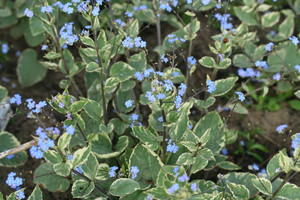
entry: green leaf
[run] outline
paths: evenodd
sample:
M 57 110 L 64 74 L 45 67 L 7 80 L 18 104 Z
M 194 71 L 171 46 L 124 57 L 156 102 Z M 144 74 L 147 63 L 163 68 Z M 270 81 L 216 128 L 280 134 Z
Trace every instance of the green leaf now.
M 80 39 L 82 43 L 86 45 L 91 47 L 95 47 L 95 45 L 93 39 L 92 40 L 89 36 L 83 35 L 85 36 L 80 36 Z
M 57 163 L 61 163 L 63 160 L 59 153 L 57 151 L 53 150 L 49 150 L 45 152 L 44 151 L 44 156 L 45 160 L 53 164 Z
M 62 134 L 64 135 L 61 135 L 58 141 L 58 145 L 57 145 L 60 150 L 64 152 L 64 149 L 66 149 L 70 143 L 71 139 L 72 139 L 72 135 L 70 135 L 66 133 Z
M 5 132 L 0 132 L 0 152 L 3 152 L 9 149 L 14 148 L 20 146 L 20 143 L 16 137 L 12 134 L 4 131 Z M 16 153 L 13 158 L 9 159 L 6 158 L 0 159 L 0 166 L 9 167 L 16 167 L 22 165 L 26 162 L 28 157 L 26 152 L 25 151 L 21 151 L 23 152 Z
M 219 167 L 226 170 L 237 170 L 241 169 L 241 167 L 237 165 L 236 164 L 229 161 L 223 161 L 221 162 L 220 162 L 216 165 Z
M 296 97 L 300 99 L 300 90 L 299 90 L 294 93 Z M 1 96 L 0 94 L 0 98 L 1 100 Z
M 202 57 L 199 61 L 200 64 L 205 67 L 210 68 L 215 68 L 216 64 L 216 63 L 213 57 L 207 56 L 203 56 L 205 57 Z
M 235 65 L 237 67 L 244 68 L 248 68 L 253 66 L 253 64 L 249 58 L 249 57 L 243 54 L 237 54 L 235 55 L 234 56 L 233 61 L 233 65 Z
M 90 62 L 86 67 L 86 72 L 100 72 L 101 70 L 102 69 L 98 67 L 100 66 L 95 62 Z
M 92 180 L 94 180 L 95 177 L 98 169 L 99 164 L 97 159 L 95 155 L 92 152 L 87 159 L 87 161 L 82 164 L 82 169 L 85 175 Z
M 124 81 L 129 79 L 133 76 L 135 71 L 131 66 L 124 62 L 117 62 L 111 66 L 110 72 L 110 76 L 113 77 L 117 77 L 120 81 Z
M 220 79 L 216 81 L 215 82 L 216 86 L 216 90 L 210 94 L 213 96 L 221 96 L 227 93 L 228 92 L 234 87 L 235 83 L 238 79 L 237 77 L 231 77 L 224 79 Z
M 132 127 L 132 132 L 133 136 L 137 137 L 141 142 L 148 146 L 152 151 L 156 151 L 159 147 L 160 145 L 158 140 L 158 136 L 155 135 L 150 131 L 142 126 L 136 126 Z
M 205 100 L 200 100 L 193 98 L 194 104 L 197 108 L 201 110 L 203 109 L 207 109 L 214 104 L 216 100 L 215 97 L 211 97 L 211 96 L 209 97 Z
M 162 163 L 160 160 L 159 156 L 152 151 L 148 148 L 142 145 L 137 145 L 134 149 L 130 157 L 129 165 L 132 166 L 138 166 L 140 170 L 140 171 L 137 175 L 137 180 L 143 180 L 148 182 L 149 181 L 155 182 L 159 171 L 162 165 Z
M 56 174 L 61 176 L 66 177 L 70 175 L 72 165 L 71 167 L 71 164 L 68 162 L 64 163 L 57 163 L 53 165 L 53 168 Z
M 267 166 L 266 170 L 267 168 L 267 172 L 270 177 L 272 177 L 279 173 L 281 170 L 279 163 L 279 157 L 280 157 L 279 153 L 275 155 L 274 155 L 270 161 L 268 162 Z
M 300 109 L 300 100 L 295 99 L 293 100 L 288 101 L 288 103 L 292 109 L 293 108 L 295 110 L 299 111 Z
M 295 185 L 290 183 L 286 183 L 278 193 L 276 196 L 276 197 L 289 200 L 296 199 L 294 200 L 299 199 L 300 195 L 300 189 L 299 187 Z
M 0 85 L 0 102 L 2 102 L 4 98 L 6 98 L 8 93 L 7 89 L 4 87 Z
M 122 178 L 115 180 L 111 185 L 109 191 L 112 195 L 117 196 L 124 196 L 132 193 L 139 189 L 140 189 L 140 187 L 139 183 L 134 180 L 127 178 Z
M 74 155 L 72 161 L 72 166 L 74 167 L 82 164 L 87 161 L 88 156 L 91 152 L 91 148 L 87 147 L 83 147 L 85 148 L 78 149 L 78 150 L 74 152 Z
M 250 195 L 249 194 L 249 190 L 243 185 L 241 185 L 233 183 L 227 183 L 227 185 L 234 197 L 238 199 L 247 199 L 245 200 L 249 199 Z
M 66 48 L 63 52 L 64 61 L 61 62 L 61 69 L 62 71 L 70 76 L 74 76 L 79 70 L 79 68 L 75 63 L 74 58 L 71 52 L 67 49 Z
M 193 130 L 196 135 L 200 138 L 205 134 L 208 129 L 211 129 L 210 134 L 209 141 L 205 144 L 205 148 L 206 147 L 217 153 L 221 150 L 225 141 L 225 139 L 223 129 L 223 123 L 221 119 L 221 118 L 217 112 L 210 112 L 200 119 Z
M 29 196 L 27 200 L 41 200 L 43 199 L 43 195 L 41 190 L 39 186 L 37 185 L 36 185 L 33 191 L 30 196 Z
M 128 62 L 130 66 L 131 66 L 137 71 L 143 72 L 147 67 L 147 62 L 146 53 L 143 51 L 137 54 L 133 54 L 135 55 L 130 56 Z
M 178 120 L 177 121 L 174 126 L 174 128 L 170 133 L 170 137 L 175 141 L 180 141 L 180 140 L 183 136 L 188 126 L 189 122 L 189 118 L 190 110 L 193 105 L 193 103 L 191 102 L 186 102 L 180 107 Z
M 293 165 L 293 159 L 284 154 L 281 150 L 279 153 L 279 165 L 282 170 L 286 173 L 287 173 L 292 169 Z
M 53 165 L 49 163 L 43 163 L 35 170 L 34 175 L 34 183 L 37 184 L 42 185 L 43 187 L 51 192 L 63 192 L 69 189 L 70 183 L 68 179 L 61 176 L 56 175 L 53 169 Z
M 101 105 L 97 102 L 93 100 L 88 99 L 87 103 L 84 107 L 84 109 L 89 116 L 93 119 L 98 121 L 101 120 L 103 113 L 103 111 Z
M 264 178 L 256 178 L 252 180 L 254 186 L 262 193 L 266 195 L 271 195 L 272 193 L 272 184 L 268 179 Z
M 87 100 L 79 100 L 81 101 L 77 101 L 73 103 L 72 102 L 70 109 L 72 113 L 76 113 L 82 110 L 84 107 L 88 102 Z
M 244 23 L 248 25 L 257 25 L 257 22 L 256 18 L 255 13 L 246 11 L 245 7 L 234 7 L 234 9 L 235 13 L 240 20 Z
M 88 197 L 89 194 L 91 194 L 95 187 L 95 186 L 94 182 L 90 182 L 85 180 L 79 179 L 81 180 L 76 180 L 72 186 L 72 192 L 71 192 L 73 197 L 76 198 L 84 198 Z
M 35 36 L 39 35 L 45 32 L 45 28 L 43 23 L 38 17 L 34 16 L 30 18 L 29 21 L 29 27 L 32 35 Z
M 280 12 L 269 12 L 265 14 L 264 14 L 261 19 L 262 21 L 262 26 L 265 27 L 272 27 L 277 23 L 279 22 L 280 16 Z
M 38 61 L 36 52 L 32 49 L 27 49 L 22 52 L 22 53 L 18 61 L 17 70 L 18 79 L 20 83 L 23 87 L 28 87 L 33 85 L 40 81 L 45 77 L 47 70 L 47 69 L 42 66 Z
M 254 175 L 249 173 L 231 172 L 223 176 L 223 180 L 227 182 L 236 184 L 243 185 L 249 190 L 250 194 L 250 196 L 254 196 L 258 191 L 254 186 L 252 182 L 252 179 L 254 179 L 257 177 Z
M 201 156 L 197 156 L 195 159 L 194 165 L 193 163 L 191 170 L 191 173 L 194 174 L 204 169 L 208 164 L 208 160 Z
M 177 165 L 191 165 L 195 163 L 196 159 L 194 157 L 193 159 L 193 154 L 191 153 L 182 153 L 179 157 L 176 162 Z
M 91 146 L 92 150 L 96 155 L 98 158 L 105 159 L 114 157 L 118 156 L 127 148 L 129 140 L 128 142 L 128 136 L 123 136 L 119 137 L 117 144 L 116 144 L 113 149 L 112 143 L 110 140 L 110 139 L 107 134 L 103 133 L 99 133 L 92 138 L 90 142 L 91 142 Z

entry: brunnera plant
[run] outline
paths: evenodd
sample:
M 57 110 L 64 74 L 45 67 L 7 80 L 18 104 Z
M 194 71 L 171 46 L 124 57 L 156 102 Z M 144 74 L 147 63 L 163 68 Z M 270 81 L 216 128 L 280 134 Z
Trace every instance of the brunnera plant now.
M 159 0 L 147 1 L 89 0 L 55 1 L 47 0 L 22 3 L 17 1 L 20 5 L 27 5 L 17 16 L 21 18 L 20 24 L 25 24 L 29 32 L 25 34 L 25 39 L 41 46 L 42 54 L 33 49 L 24 49 L 18 60 L 17 73 L 20 84 L 24 87 L 32 86 L 44 78 L 49 69 L 62 73 L 65 78 L 58 83 L 64 91 L 44 101 L 24 100 L 18 93 L 9 99 L 5 87 L 0 87 L 0 98 L 5 106 L 15 105 L 28 111 L 27 117 L 38 122 L 33 140 L 21 145 L 14 135 L 3 130 L 0 134 L 0 166 L 18 167 L 27 161 L 27 148 L 31 157 L 45 160 L 34 172 L 33 179 L 36 187 L 27 199 L 43 199 L 41 187 L 51 192 L 71 192 L 74 198 L 85 199 L 121 199 L 125 200 L 156 199 L 186 199 L 190 200 L 215 199 L 296 199 L 300 197 L 299 187 L 289 182 L 299 170 L 299 134 L 293 134 L 291 148 L 282 150 L 271 158 L 264 170 L 255 165 L 251 166 L 253 173 L 241 171 L 241 167 L 228 160 L 224 150 L 225 146 L 236 141 L 237 133 L 229 128 L 220 113 L 226 110 L 247 115 L 247 100 L 252 97 L 256 102 L 260 96 L 266 96 L 273 85 L 279 91 L 287 88 L 295 93 L 296 98 L 300 96 L 297 86 L 300 70 L 296 17 L 299 13 L 300 0 L 283 2 L 257 0 L 231 1 L 199 0 Z M 207 47 L 212 53 L 197 59 L 193 56 L 194 43 L 201 31 L 201 20 L 197 15 L 202 12 L 211 13 L 210 20 L 219 27 L 220 33 L 212 36 L 213 44 Z M 24 199 L 26 190 L 22 177 L 14 172 L 7 174 L 6 184 L 15 191 L 6 199 Z M 43 122 L 42 117 L 48 108 L 64 117 L 59 126 L 49 126 Z M 212 69 L 196 87 L 191 81 L 197 69 L 204 73 L 204 68 Z M 155 44 L 150 45 L 143 31 L 149 26 L 156 27 Z M 218 172 L 214 181 L 197 175 L 216 169 L 227 170 L 224 174 Z M 12 5 L 8 4 L 5 8 L 6 16 L 0 16 L 6 20 L 15 15 Z M 85 92 L 77 82 L 78 75 L 83 77 Z M 214 106 L 219 98 L 225 102 L 221 109 Z M 170 26 L 172 31 L 163 36 L 163 26 Z M 9 47 L 2 44 L 2 53 L 9 52 Z M 194 111 L 202 113 L 195 117 L 191 117 Z M 282 9 L 284 4 L 288 4 L 289 9 Z M 269 42 L 262 45 L 260 39 Z M 277 132 L 283 132 L 284 126 Z M 257 34 L 258 30 L 265 34 Z M 218 77 L 222 73 L 225 78 Z

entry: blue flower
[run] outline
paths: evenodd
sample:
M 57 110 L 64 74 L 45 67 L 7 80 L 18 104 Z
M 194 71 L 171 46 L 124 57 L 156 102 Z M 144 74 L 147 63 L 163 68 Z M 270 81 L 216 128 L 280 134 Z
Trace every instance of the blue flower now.
M 75 23 L 72 22 L 64 24 L 64 26 L 60 29 L 59 33 L 61 38 L 64 39 L 67 45 L 73 45 L 73 43 L 75 43 L 79 39 L 77 35 L 73 34 L 73 24 Z
M 25 199 L 26 196 L 25 195 L 24 191 L 18 191 L 16 194 L 17 199 L 22 200 L 20 199 Z
M 120 19 L 117 19 L 113 22 L 117 23 L 120 27 L 122 27 L 126 26 L 126 23 Z
M 164 120 L 162 116 L 161 116 L 156 119 L 160 122 L 164 122 Z
M 238 75 L 243 78 L 250 77 L 255 78 L 260 77 L 261 73 L 258 71 L 251 68 L 247 68 L 243 69 L 238 69 Z
M 5 43 L 1 45 L 1 49 L 3 54 L 7 54 L 9 50 L 9 47 L 7 43 Z
M 15 94 L 14 96 L 10 98 L 9 102 L 11 103 L 9 104 L 14 104 L 18 105 L 22 104 L 22 98 L 19 94 Z
M 156 99 L 152 92 L 148 91 L 147 90 L 145 97 L 152 103 L 156 101 Z
M 116 170 L 118 170 L 118 167 L 117 166 L 113 166 L 111 167 L 110 168 L 109 173 L 109 177 L 112 177 L 110 178 L 116 177 Z
M 185 93 L 187 88 L 186 84 L 182 83 L 181 83 L 179 87 L 178 94 L 178 95 L 183 96 Z
M 135 77 L 138 81 L 142 81 L 144 78 L 144 77 L 143 73 L 139 72 L 135 72 L 134 77 L 135 75 Z
M 139 169 L 137 166 L 132 166 L 130 170 L 131 176 L 132 180 L 133 179 L 137 178 L 137 174 L 138 174 L 140 170 Z
M 275 73 L 272 78 L 273 78 L 273 80 L 279 81 L 281 79 L 281 75 L 278 71 L 278 73 Z
M 153 74 L 154 72 L 155 71 L 151 68 L 147 68 L 149 69 L 145 69 L 144 72 L 144 77 L 146 78 L 150 76 L 152 72 Z
M 47 105 L 46 101 L 40 101 L 39 103 L 35 104 L 35 108 L 31 110 L 33 113 L 39 113 L 43 110 L 41 109 Z
M 138 48 L 142 48 L 146 47 L 146 42 L 141 39 L 141 37 L 132 38 L 128 36 L 122 41 L 122 43 L 123 47 L 127 48 L 131 49 L 129 48 L 134 48 L 134 47 Z
M 214 81 L 208 80 L 207 81 L 208 92 L 210 93 L 213 93 L 216 89 L 216 85 Z
M 93 8 L 92 13 L 93 16 L 98 16 L 100 11 L 100 10 L 99 6 L 97 6 Z
M 212 0 L 203 0 L 201 1 L 204 6 L 208 5 L 211 1 Z
M 299 147 L 300 141 L 300 133 L 295 133 L 297 134 L 293 135 L 292 139 L 291 148 L 294 150 Z
M 26 8 L 24 11 L 24 15 L 29 18 L 33 17 L 33 13 L 30 9 Z
M 78 173 L 83 174 L 84 171 L 83 170 L 81 166 L 77 166 L 75 169 Z
M 160 58 L 161 62 L 166 63 L 168 63 L 169 59 L 164 55 L 163 54 Z
M 271 42 L 265 45 L 265 50 L 268 51 L 272 51 L 274 44 L 275 43 Z
M 167 190 L 168 193 L 171 194 L 172 194 L 179 190 L 180 188 L 179 184 L 176 183 L 174 184 L 169 188 Z
M 164 93 L 160 93 L 156 95 L 156 98 L 159 100 L 165 99 L 166 97 L 166 95 Z
M 44 152 L 37 146 L 32 146 L 29 151 L 31 156 L 34 158 L 39 159 L 40 159 L 44 157 Z
M 238 95 L 238 99 L 243 102 L 245 99 L 245 97 L 243 93 L 238 91 L 234 93 Z
M 213 16 L 220 22 L 221 26 L 221 29 L 230 30 L 234 27 L 233 26 L 232 24 L 228 22 L 231 18 L 230 19 L 231 15 L 229 14 L 223 14 L 223 15 L 219 13 L 217 13 Z
M 66 157 L 67 160 L 73 160 L 74 156 L 72 154 L 68 154 Z
M 251 170 L 258 171 L 260 170 L 259 166 L 255 163 L 249 166 L 250 171 Z
M 44 51 L 48 49 L 48 45 L 43 44 L 41 48 L 42 51 Z
M 41 8 L 41 12 L 44 13 L 52 13 L 53 9 L 51 6 L 42 6 Z
M 275 130 L 277 131 L 275 132 L 282 133 L 284 132 L 287 127 L 288 129 L 288 125 L 287 124 L 284 124 L 277 126 Z
M 135 121 L 137 121 L 139 119 L 139 115 L 134 113 L 132 115 L 131 113 L 130 120 Z
M 295 65 L 294 68 L 298 71 L 296 72 L 300 73 L 300 65 Z
M 183 101 L 181 96 L 177 95 L 175 98 L 175 103 L 174 101 L 176 109 L 180 108 L 180 107 L 182 103 L 182 101 Z
M 166 151 L 172 153 L 176 153 L 179 149 L 179 147 L 173 142 L 171 141 L 173 140 L 169 140 L 168 143 Z
M 260 67 L 264 69 L 270 68 L 269 67 L 266 61 L 256 61 L 255 64 L 255 66 Z
M 196 64 L 196 60 L 193 56 L 189 56 L 187 59 L 188 65 L 195 65 Z
M 130 18 L 133 17 L 133 13 L 131 12 L 127 11 L 126 10 L 125 15 Z
M 197 192 L 195 191 L 199 190 L 199 187 L 197 183 L 192 183 L 190 187 L 193 192 Z
M 16 189 L 20 187 L 23 183 L 23 179 L 19 177 L 17 177 L 15 172 L 10 172 L 8 175 L 8 176 L 6 180 L 6 184 L 13 189 Z
M 174 84 L 173 83 L 171 80 L 165 80 L 163 86 L 164 87 L 166 91 L 172 91 L 173 89 Z
M 187 174 L 185 174 L 183 175 L 178 177 L 178 181 L 181 182 L 185 182 L 189 181 L 189 176 L 188 178 Z
M 221 151 L 222 154 L 224 155 L 228 155 L 228 150 L 225 148 L 224 147 Z
M 128 108 L 132 107 L 134 105 L 134 101 L 132 100 L 127 100 L 125 103 L 125 107 Z
M 296 36 L 292 36 L 288 39 L 295 45 L 298 45 L 299 44 L 299 40 Z
M 75 128 L 71 125 L 67 126 L 64 126 L 65 130 L 68 135 L 73 135 L 75 132 Z

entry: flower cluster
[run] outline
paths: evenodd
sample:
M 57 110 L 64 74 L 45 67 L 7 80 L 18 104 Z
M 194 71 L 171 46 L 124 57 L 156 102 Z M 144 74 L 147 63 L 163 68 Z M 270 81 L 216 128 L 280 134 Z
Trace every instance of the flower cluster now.
M 221 28 L 222 29 L 229 30 L 233 29 L 233 27 L 232 23 L 229 22 L 230 18 L 231 20 L 231 15 L 229 14 L 223 14 L 223 15 L 219 13 L 217 13 L 213 16 L 220 22 Z
M 243 102 L 245 99 L 245 97 L 243 93 L 238 91 L 234 93 L 237 95 L 238 95 L 238 99 Z
M 300 133 L 296 133 L 292 138 L 291 148 L 294 150 L 299 147 L 300 143 Z
M 183 42 L 181 43 L 186 42 L 186 40 L 182 38 L 177 36 L 174 34 L 171 34 L 167 35 L 167 41 L 171 44 L 173 44 L 177 42 Z
M 10 172 L 8 175 L 7 179 L 6 180 L 6 184 L 13 189 L 18 190 L 16 194 L 17 199 L 22 200 L 20 199 L 25 199 L 25 195 L 24 191 L 20 190 L 20 186 L 23 185 L 23 179 L 19 177 L 17 177 L 15 172 Z
M 64 39 L 65 43 L 68 45 L 73 45 L 73 43 L 75 43 L 79 39 L 77 35 L 73 34 L 73 24 L 75 23 L 71 22 L 69 23 L 64 24 L 64 26 L 60 29 L 59 33 L 61 38 Z
M 22 103 L 22 98 L 20 94 L 16 94 L 12 97 L 11 97 L 9 101 L 11 105 L 12 104 L 21 105 Z
M 43 108 L 47 105 L 46 101 L 39 101 L 37 104 L 33 99 L 29 98 L 30 99 L 26 99 L 27 107 L 30 111 L 31 110 L 32 113 L 41 113 L 42 109 Z
M 43 158 L 44 154 L 44 152 L 48 150 L 53 147 L 54 147 L 54 140 L 50 139 L 47 134 L 48 133 L 50 133 L 47 131 L 54 130 L 57 134 L 57 130 L 56 129 L 52 127 L 49 129 L 44 129 L 40 127 L 38 127 L 35 132 L 35 133 L 38 137 L 38 140 L 37 145 L 31 147 L 29 151 L 30 151 L 30 155 L 34 158 L 39 159 Z
M 138 48 L 145 48 L 146 46 L 146 42 L 141 39 L 141 37 L 132 38 L 128 36 L 122 41 L 122 43 L 123 47 L 128 48 L 130 49 L 135 47 Z
M 171 12 L 173 10 L 172 7 L 172 6 L 175 7 L 178 5 L 178 0 L 160 0 L 159 4 L 159 8 L 162 10 L 164 10 L 168 12 Z
M 113 166 L 111 167 L 110 168 L 110 169 L 108 173 L 109 175 L 109 177 L 114 178 L 112 177 L 116 177 L 116 170 L 118 170 L 118 167 L 117 166 Z
M 261 76 L 261 72 L 257 70 L 255 70 L 251 68 L 243 68 L 245 69 L 240 68 L 239 70 L 238 68 L 238 75 L 243 78 L 257 78 Z
M 214 81 L 208 80 L 207 80 L 206 84 L 207 82 L 208 91 L 209 93 L 213 93 L 216 89 L 216 85 Z
M 172 142 L 171 138 L 169 141 L 168 139 L 168 144 L 166 148 L 167 148 L 166 151 L 172 153 L 176 153 L 179 149 L 179 147 L 174 143 L 176 142 Z
M 133 166 L 130 168 L 131 178 L 133 179 L 137 178 L 137 176 L 140 170 L 139 169 L 137 166 Z

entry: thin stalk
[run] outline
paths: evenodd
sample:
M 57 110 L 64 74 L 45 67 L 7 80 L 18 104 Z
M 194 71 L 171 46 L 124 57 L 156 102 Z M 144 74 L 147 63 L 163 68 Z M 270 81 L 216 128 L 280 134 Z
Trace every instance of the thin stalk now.
M 20 152 L 25 151 L 38 143 L 36 142 L 38 141 L 32 140 L 28 142 L 14 148 L 12 148 L 0 153 L 0 159 L 2 159 L 9 155 L 12 155 Z
M 101 73 L 101 80 L 100 85 L 102 100 L 102 108 L 104 117 L 104 124 L 106 125 L 108 123 L 108 119 L 106 107 L 106 100 L 105 96 L 104 85 L 106 78 L 107 74 L 103 71 L 105 70 L 101 59 L 99 55 L 99 46 L 97 40 L 97 32 L 95 28 L 93 26 L 93 35 L 95 47 L 96 53 L 97 53 L 98 67 L 102 69 L 100 73 Z M 95 21 L 95 18 L 94 19 Z
M 157 6 L 157 1 L 154 1 L 153 3 L 155 11 L 156 17 L 156 27 L 157 37 L 158 45 L 160 48 L 162 43 L 161 32 L 160 16 L 159 8 L 158 10 Z M 162 65 L 160 57 L 161 57 L 161 53 L 159 49 L 158 62 L 158 70 L 161 71 L 162 69 Z
M 190 76 L 190 70 L 189 66 L 190 68 L 189 64 L 187 64 L 186 75 L 186 87 L 189 88 Z M 190 40 L 189 42 L 189 46 L 187 58 L 191 56 L 193 47 L 193 40 Z M 187 97 L 187 93 L 186 91 L 184 98 L 185 100 Z

